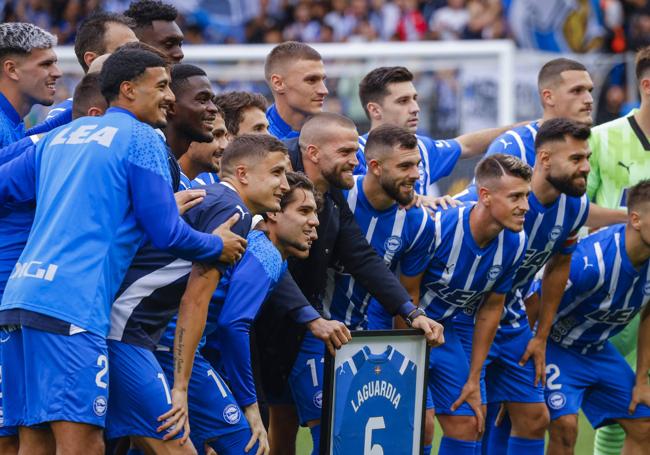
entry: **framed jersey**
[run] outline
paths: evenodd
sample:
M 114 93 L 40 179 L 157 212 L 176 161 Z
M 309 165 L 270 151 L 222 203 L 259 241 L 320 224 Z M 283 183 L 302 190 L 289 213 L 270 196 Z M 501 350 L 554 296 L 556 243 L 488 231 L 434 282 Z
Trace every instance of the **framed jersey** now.
M 341 348 L 334 357 L 326 353 L 325 364 L 322 430 L 320 453 L 331 455 L 355 454 L 372 455 L 410 455 L 421 454 L 424 425 L 429 349 L 421 332 L 414 330 L 377 330 L 352 332 L 352 340 Z

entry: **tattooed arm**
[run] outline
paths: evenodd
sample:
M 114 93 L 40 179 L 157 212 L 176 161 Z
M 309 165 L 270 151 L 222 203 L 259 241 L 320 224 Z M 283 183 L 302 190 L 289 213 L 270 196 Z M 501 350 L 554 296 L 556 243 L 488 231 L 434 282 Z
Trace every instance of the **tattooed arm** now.
M 171 439 L 184 429 L 184 434 L 180 444 L 184 444 L 189 435 L 189 426 L 187 400 L 187 392 L 196 350 L 204 330 L 207 316 L 209 303 L 219 281 L 221 274 L 217 268 L 194 262 L 186 289 L 182 297 L 179 309 L 174 342 L 174 382 L 172 390 L 172 409 L 158 418 L 163 422 L 157 431 L 164 431 L 173 427 L 171 431 L 164 436 L 164 440 Z

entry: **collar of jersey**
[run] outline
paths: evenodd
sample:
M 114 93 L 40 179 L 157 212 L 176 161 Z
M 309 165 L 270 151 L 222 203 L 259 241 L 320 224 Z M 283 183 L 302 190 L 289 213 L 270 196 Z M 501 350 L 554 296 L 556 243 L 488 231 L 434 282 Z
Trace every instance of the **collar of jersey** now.
M 563 194 L 562 192 L 556 200 L 549 205 L 545 206 L 536 198 L 535 194 L 531 190 L 529 197 L 529 203 L 537 212 L 544 213 L 551 210 L 557 206 Z
M 0 92 L 0 108 L 13 123 L 15 127 L 16 126 L 21 123 L 22 119 L 16 110 L 6 97 Z
M 373 354 L 369 347 L 365 345 L 362 349 L 367 362 L 382 363 L 386 361 L 391 353 L 394 349 L 392 346 L 388 345 L 385 351 L 379 354 Z
M 282 138 L 289 138 L 290 133 L 297 133 L 292 130 L 291 126 L 284 121 L 281 117 L 278 112 L 275 104 L 272 104 L 267 110 L 266 114 L 269 119 L 269 123 L 274 127 Z
M 137 120 L 137 118 L 135 114 L 128 110 L 120 107 L 111 107 L 105 112 L 108 113 L 117 112 L 126 114 Z
M 470 248 L 476 255 L 481 256 L 491 249 L 497 240 L 499 235 L 503 235 L 503 231 L 498 234 L 498 236 L 493 239 L 483 248 L 479 247 L 474 238 L 470 228 L 470 222 L 469 224 L 471 210 L 476 206 L 474 205 L 470 207 L 467 207 L 463 214 L 463 220 L 462 218 L 463 228 L 464 232 L 463 241 L 467 243 Z
M 362 176 L 357 182 L 354 183 L 358 185 L 358 196 L 362 203 L 368 207 L 374 212 L 379 215 L 381 215 L 395 211 L 397 208 L 397 201 L 392 205 L 386 209 L 380 210 L 375 209 L 367 198 L 363 189 L 363 181 L 366 176 Z

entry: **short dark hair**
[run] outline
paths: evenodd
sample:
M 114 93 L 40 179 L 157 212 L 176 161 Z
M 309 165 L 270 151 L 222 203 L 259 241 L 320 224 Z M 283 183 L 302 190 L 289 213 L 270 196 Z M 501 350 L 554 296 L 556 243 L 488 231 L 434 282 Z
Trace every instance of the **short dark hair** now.
M 226 127 L 229 133 L 234 136 L 238 134 L 244 111 L 250 108 L 257 108 L 263 111 L 266 111 L 268 104 L 266 99 L 262 94 L 242 91 L 232 91 L 216 95 L 213 102 L 223 110 Z
M 639 82 L 650 68 L 650 45 L 639 50 L 636 55 L 635 60 L 635 71 L 636 77 Z
M 106 101 L 101 92 L 100 78 L 100 73 L 89 73 L 84 76 L 75 88 L 73 98 L 73 110 L 72 114 L 74 119 L 81 117 L 86 116 L 89 109 L 94 106 L 103 105 L 107 102 Z
M 175 21 L 178 15 L 177 9 L 172 5 L 155 0 L 138 0 L 131 3 L 129 7 L 123 14 L 131 18 L 135 21 L 135 28 L 141 28 L 151 26 L 153 21 L 159 20 L 168 22 Z
M 565 58 L 558 58 L 550 61 L 543 65 L 538 75 L 538 88 L 541 92 L 542 89 L 559 82 L 562 73 L 566 71 L 587 71 L 586 67 L 581 63 L 571 59 Z
M 255 162 L 259 162 L 266 158 L 267 155 L 272 152 L 281 152 L 288 155 L 288 149 L 283 142 L 273 136 L 268 135 L 250 134 L 244 134 L 234 139 L 224 150 L 221 160 L 221 169 L 220 174 L 223 176 L 233 175 L 235 166 L 238 160 L 245 159 L 249 159 Z
M 123 15 L 114 13 L 100 11 L 92 14 L 85 19 L 80 25 L 77 31 L 74 46 L 74 50 L 78 61 L 84 72 L 88 72 L 88 66 L 83 59 L 86 52 L 93 52 L 98 55 L 102 55 L 106 53 L 105 36 L 108 23 L 117 23 L 132 28 L 135 24 L 133 20 Z
M 180 63 L 172 66 L 171 69 L 171 80 L 170 87 L 174 93 L 176 95 L 187 82 L 190 77 L 199 76 L 207 76 L 206 72 L 198 66 L 190 64 Z
M 369 117 L 367 106 L 368 102 L 382 103 L 385 97 L 389 94 L 388 85 L 390 84 L 404 82 L 411 82 L 414 78 L 413 74 L 406 68 L 401 66 L 395 66 L 391 67 L 380 67 L 373 70 L 366 75 L 359 84 L 359 96 L 363 109 Z
M 638 210 L 640 205 L 650 202 L 650 179 L 646 179 L 640 181 L 636 184 L 628 189 L 627 196 L 627 203 L 628 211 Z
M 397 145 L 403 149 L 412 149 L 417 147 L 417 140 L 416 136 L 405 128 L 389 124 L 384 124 L 370 131 L 365 145 L 364 152 L 367 160 L 373 159 L 377 159 L 383 156 L 387 150 L 391 150 Z
M 590 137 L 591 131 L 588 126 L 566 118 L 553 118 L 543 122 L 536 135 L 535 142 L 535 148 L 538 149 L 543 145 L 549 142 L 566 142 L 566 135 L 578 140 L 586 140 Z
M 288 61 L 309 60 L 321 61 L 322 57 L 315 49 L 308 45 L 300 42 L 292 41 L 289 41 L 276 45 L 267 56 L 265 61 L 264 70 L 265 79 L 269 82 L 273 73 L 277 71 L 277 67 Z
M 281 211 L 285 209 L 285 207 L 294 201 L 295 191 L 301 189 L 313 193 L 317 206 L 318 211 L 322 206 L 323 200 L 322 195 L 304 173 L 300 172 L 287 172 L 286 175 L 289 186 L 289 191 L 284 194 L 280 202 Z
M 521 160 L 512 155 L 497 153 L 486 157 L 476 165 L 475 172 L 475 178 L 478 186 L 484 186 L 486 180 L 499 179 L 505 175 L 509 175 L 530 182 L 532 177 L 532 168 Z
M 167 67 L 166 62 L 159 56 L 149 51 L 132 49 L 119 49 L 108 58 L 102 68 L 100 75 L 101 92 L 109 104 L 118 97 L 121 84 L 126 81 L 130 81 L 134 80 L 143 74 L 148 68 L 163 67 Z

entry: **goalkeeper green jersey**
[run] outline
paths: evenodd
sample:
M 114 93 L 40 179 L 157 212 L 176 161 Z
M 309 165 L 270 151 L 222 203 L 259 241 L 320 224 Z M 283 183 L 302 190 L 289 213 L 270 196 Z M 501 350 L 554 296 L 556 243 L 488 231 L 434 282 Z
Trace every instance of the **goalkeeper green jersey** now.
M 633 116 L 639 109 L 635 109 L 628 115 L 592 128 L 592 132 L 589 142 L 592 153 L 590 160 L 591 170 L 588 181 L 588 196 L 590 200 L 601 206 L 611 208 L 626 207 L 627 189 L 643 179 L 650 178 L 650 143 Z

